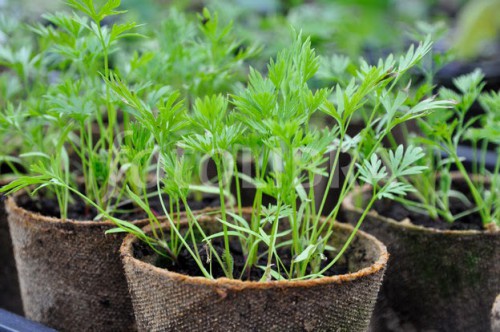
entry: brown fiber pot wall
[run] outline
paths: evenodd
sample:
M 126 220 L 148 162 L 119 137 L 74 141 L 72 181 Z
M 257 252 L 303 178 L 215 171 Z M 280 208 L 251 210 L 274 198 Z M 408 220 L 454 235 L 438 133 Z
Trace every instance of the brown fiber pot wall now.
M 104 235 L 105 231 L 114 227 L 111 222 L 73 221 L 42 216 L 19 207 L 11 196 L 6 205 L 9 215 L 8 219 L 13 243 L 23 302 L 26 317 L 62 331 L 126 331 L 135 330 L 134 315 L 119 255 L 119 249 L 124 236 L 120 234 Z M 136 222 L 141 225 L 146 222 Z
M 7 220 L 7 214 L 5 210 L 5 205 L 3 199 L 0 202 L 0 308 L 2 308 L 20 315 L 23 314 L 22 304 L 17 272 L 13 252 L 12 243 Z
M 451 331 L 485 332 L 490 331 L 490 312 L 496 296 L 500 291 L 500 232 L 476 231 L 445 231 L 417 226 L 407 222 L 400 222 L 380 216 L 373 210 L 363 222 L 362 229 L 375 236 L 387 245 L 391 257 L 376 307 L 372 323 L 373 331 Z M 352 194 L 343 201 L 344 214 L 348 222 L 356 223 L 362 211 L 354 207 Z
M 306 281 L 274 281 L 262 283 L 221 278 L 214 280 L 198 277 L 187 276 L 156 267 L 144 261 L 134 258 L 133 246 L 138 240 L 131 235 L 127 236 L 121 248 L 121 253 L 131 294 L 139 331 L 313 331 L 363 331 L 367 329 L 388 258 L 385 246 L 370 235 L 360 232 L 353 243 L 349 261 L 354 271 L 348 274 Z M 353 228 L 339 225 L 335 229 L 335 239 L 332 243 L 338 247 Z M 205 219 L 203 224 L 215 224 L 214 219 Z
M 496 298 L 496 299 L 493 305 L 491 315 L 491 328 L 492 332 L 500 332 L 500 293 Z

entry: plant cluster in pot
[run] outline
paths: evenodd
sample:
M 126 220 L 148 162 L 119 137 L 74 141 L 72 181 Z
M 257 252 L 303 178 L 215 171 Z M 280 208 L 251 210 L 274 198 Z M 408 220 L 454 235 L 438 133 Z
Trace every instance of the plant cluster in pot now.
M 132 221 L 132 225 L 145 225 L 148 215 L 136 206 L 129 193 L 149 195 L 153 184 L 150 169 L 154 166 L 157 149 L 145 128 L 131 123 L 139 114 L 127 111 L 127 105 L 115 97 L 106 82 L 112 78 L 111 67 L 136 85 L 136 77 L 151 77 L 152 81 L 143 86 L 139 95 L 145 99 L 143 106 L 152 108 L 165 116 L 156 118 L 158 127 L 172 122 L 177 114 L 167 112 L 174 95 L 167 92 L 176 87 L 167 86 L 155 76 L 160 69 L 172 76 L 172 62 L 162 61 L 185 44 L 183 56 L 188 57 L 195 51 L 199 56 L 186 75 L 201 76 L 200 70 L 209 57 L 214 60 L 213 69 L 220 76 L 233 76 L 242 71 L 244 59 L 252 55 L 251 51 L 232 52 L 239 45 L 231 33 L 231 26 L 221 26 L 207 10 L 195 20 L 179 14 L 173 28 L 164 30 L 167 39 L 173 39 L 177 28 L 192 29 L 197 22 L 207 20 L 196 35 L 187 34 L 177 40 L 178 48 L 154 52 L 161 33 L 143 47 L 143 58 L 128 51 L 128 40 L 135 35 L 136 24 L 132 22 L 103 25 L 103 19 L 123 13 L 117 10 L 120 1 L 109 1 L 98 7 L 91 1 L 73 1 L 68 4 L 80 13 L 60 13 L 43 15 L 50 25 L 37 24 L 29 28 L 36 33 L 36 44 L 41 48 L 29 57 L 27 64 L 36 64 L 41 75 L 30 77 L 29 95 L 10 99 L 1 116 L 2 136 L 19 143 L 22 163 L 32 167 L 0 190 L 4 193 L 12 194 L 7 203 L 9 228 L 12 238 L 25 316 L 60 330 L 135 330 L 134 316 L 118 251 L 123 234 L 104 234 L 115 225 L 109 221 L 117 216 Z M 182 92 L 187 101 L 205 93 L 231 90 L 238 80 L 221 83 L 212 76 L 206 75 L 197 80 L 196 88 L 182 82 Z M 172 204 L 168 207 L 172 213 L 181 211 L 184 206 Z M 118 113 L 123 112 L 123 122 L 119 124 Z M 180 62 L 183 58 L 179 54 L 173 61 Z M 188 110 L 183 108 L 183 118 Z M 151 200 L 151 208 L 157 208 Z M 183 127 L 178 127 L 179 136 Z
M 283 51 L 268 65 L 266 78 L 256 69 L 250 70 L 247 87 L 227 97 L 219 95 L 197 99 L 191 116 L 180 123 L 173 121 L 163 126 L 155 126 L 155 117 L 123 79 L 114 75 L 108 84 L 117 95 L 142 116 L 137 121 L 152 134 L 160 152 L 157 165 L 158 197 L 165 193 L 186 205 L 186 213 L 181 220 L 174 220 L 165 203 L 163 221 L 145 203 L 145 197 L 128 192 L 137 204 L 145 209 L 150 218 L 150 225 L 142 230 L 116 218 L 118 228 L 111 232 L 126 231 L 131 233 L 120 248 L 139 331 L 188 330 L 192 331 L 221 330 L 249 331 L 254 330 L 292 331 L 297 330 L 366 330 L 388 257 L 383 245 L 375 239 L 358 230 L 370 207 L 366 209 L 355 228 L 333 222 L 339 211 L 340 202 L 326 219 L 320 215 L 327 199 L 324 192 L 317 210 L 313 188 L 316 178 L 326 176 L 330 185 L 334 175 L 325 172 L 324 153 L 334 149 L 336 163 L 342 150 L 351 152 L 355 160 L 377 158 L 374 153 L 387 133 L 399 123 L 424 116 L 434 109 L 447 106 L 449 102 L 426 99 L 413 108 L 400 112 L 397 106 L 408 98 L 403 91 L 398 91 L 398 82 L 407 85 L 406 72 L 421 60 L 432 44 L 428 40 L 396 60 L 391 56 L 372 67 L 362 60 L 349 86 L 311 90 L 307 82 L 318 70 L 318 59 L 308 40 L 297 35 L 294 44 Z M 199 188 L 191 183 L 194 165 L 189 162 L 191 155 L 208 155 L 215 161 L 217 176 L 213 189 L 219 191 L 221 206 L 217 211 L 194 213 L 185 199 L 191 190 Z M 381 123 L 378 137 L 374 137 L 366 130 L 353 139 L 346 135 L 352 116 L 367 100 L 375 101 L 371 121 Z M 234 205 L 226 205 L 232 177 L 241 177 L 255 186 L 256 194 L 251 208 L 243 208 L 237 194 Z M 233 162 L 242 150 L 250 152 L 256 169 L 254 178 L 239 173 Z M 413 166 L 415 149 L 411 148 L 401 157 L 399 173 L 418 174 L 422 168 Z M 312 115 L 321 111 L 336 120 L 333 128 L 320 130 L 309 124 Z M 393 181 L 397 175 L 382 176 L 381 169 L 359 166 L 372 184 Z M 404 195 L 412 187 L 399 182 L 398 186 L 380 185 L 376 190 L 377 195 L 394 196 Z M 183 124 L 190 129 L 179 139 L 171 139 L 170 130 Z M 347 177 L 351 186 L 360 178 L 353 165 Z M 276 203 L 266 206 L 262 204 L 263 193 L 273 197 Z M 169 107 L 172 114 L 178 110 L 174 95 Z M 386 112 L 378 112 L 383 103 L 389 107 Z M 347 194 L 347 183 L 342 193 Z
M 451 331 L 489 331 L 491 307 L 500 289 L 500 158 L 498 154 L 494 171 L 488 171 L 479 151 L 472 163 L 474 168 L 469 172 L 464 165 L 464 160 L 457 154 L 457 147 L 460 141 L 469 140 L 476 146 L 486 149 L 489 141 L 498 143 L 500 139 L 498 110 L 500 105 L 500 95 L 494 92 L 481 94 L 482 76 L 479 70 L 455 79 L 455 84 L 460 94 L 442 87 L 439 94 L 444 98 L 455 100 L 455 107 L 435 113 L 424 119 L 419 119 L 421 134 L 410 137 L 410 141 L 422 148 L 421 157 L 417 167 L 427 167 L 418 176 L 403 174 L 397 179 L 403 183 L 411 184 L 417 190 L 405 198 L 396 198 L 394 202 L 384 201 L 377 203 L 369 214 L 362 228 L 386 243 L 393 258 L 389 264 L 377 307 L 377 319 L 373 323 L 374 331 L 385 331 L 405 329 Z M 359 189 L 343 202 L 347 221 L 355 222 L 364 209 L 367 200 L 374 195 L 374 187 Z M 488 112 L 481 117 L 470 121 L 465 121 L 468 108 L 479 97 Z M 383 157 L 389 164 L 404 152 L 397 151 Z M 480 121 L 485 127 L 478 129 L 473 127 L 474 121 Z
M 358 111 L 354 113 L 346 133 L 349 137 L 356 137 L 362 132 L 366 132 L 362 135 L 372 135 L 375 141 L 380 137 L 380 132 L 387 129 L 385 117 L 387 112 L 392 112 L 394 116 L 401 116 L 395 113 L 398 109 L 397 106 L 392 109 L 388 109 L 385 105 L 392 106 L 393 101 L 386 100 L 384 106 L 378 105 L 381 100 L 374 98 L 366 101 Z M 321 57 L 319 72 L 315 76 L 315 80 L 323 85 L 334 84 L 348 90 L 352 76 L 352 72 L 356 70 L 353 61 L 345 56 L 335 54 Z M 322 213 L 327 216 L 336 206 L 339 200 L 343 199 L 341 193 L 348 172 L 344 171 L 351 165 L 352 157 L 347 151 L 340 154 L 338 162 L 332 163 L 336 156 L 331 152 L 327 157 L 330 163 L 328 172 L 336 172 L 334 176 L 333 181 L 328 183 L 328 179 L 323 179 L 317 184 L 318 190 L 324 190 L 325 186 L 330 189 Z M 393 126 L 390 130 L 383 134 L 382 146 L 395 148 L 401 144 L 406 144 L 406 134 L 414 125 L 414 120 L 407 121 L 405 120 L 397 125 Z M 411 98 L 406 98 L 404 90 L 411 88 L 411 83 L 404 88 L 401 85 L 402 81 L 397 81 L 400 85 L 397 89 L 403 90 L 398 97 L 398 103 L 406 105 L 412 103 Z M 324 122 L 327 127 L 335 123 L 336 119 L 323 115 L 321 115 L 311 121 L 318 123 Z M 368 119 L 372 120 L 380 116 L 383 120 L 372 126 L 366 125 L 365 122 Z M 420 70 L 426 61 L 420 61 L 412 70 L 413 80 L 415 75 L 415 71 Z M 433 50 L 431 48 L 426 51 L 425 55 L 426 59 L 432 55 Z
M 23 131 L 22 142 L 27 145 L 34 141 L 31 152 L 21 155 L 26 164 L 33 164 L 27 172 L 2 188 L 3 193 L 11 193 L 24 189 L 8 199 L 6 206 L 18 273 L 25 317 L 61 330 L 82 329 L 134 329 L 134 318 L 126 287 L 121 287 L 124 278 L 116 252 L 121 240 L 119 236 L 103 236 L 104 231 L 112 227 L 111 223 L 92 219 L 97 216 L 94 209 L 77 198 L 81 191 L 93 202 L 105 209 L 116 209 L 118 193 L 113 191 L 119 188 L 111 186 L 112 170 L 118 161 L 114 151 L 118 127 L 115 121 L 117 109 L 102 91 L 104 85 L 99 72 L 109 75 L 109 62 L 111 50 L 127 30 L 118 31 L 108 38 L 109 28 L 100 26 L 100 22 L 114 11 L 113 6 L 90 11 L 90 6 L 87 10 L 93 22 L 82 16 L 63 14 L 45 15 L 46 19 L 54 25 L 49 26 L 37 25 L 31 28 L 38 34 L 37 41 L 41 48 L 37 57 L 41 59 L 43 70 L 56 76 L 54 81 L 19 103 L 15 114 L 25 118 L 7 134 L 14 134 L 15 129 Z M 93 123 L 97 123 L 101 134 L 97 141 L 91 134 Z M 103 125 L 103 104 L 108 121 L 108 128 Z M 39 125 L 31 130 L 32 123 Z M 71 2 L 76 7 L 79 2 Z

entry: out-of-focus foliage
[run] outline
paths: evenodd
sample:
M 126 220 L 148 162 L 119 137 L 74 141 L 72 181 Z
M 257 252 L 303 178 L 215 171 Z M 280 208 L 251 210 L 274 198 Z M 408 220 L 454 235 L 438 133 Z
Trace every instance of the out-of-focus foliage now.
M 485 57 L 493 53 L 498 53 L 499 49 L 500 35 L 500 0 L 476 0 L 474 1 L 469 1 L 462 9 L 457 21 L 457 27 L 454 38 L 454 46 L 457 56 L 461 58 L 471 58 L 481 56 Z

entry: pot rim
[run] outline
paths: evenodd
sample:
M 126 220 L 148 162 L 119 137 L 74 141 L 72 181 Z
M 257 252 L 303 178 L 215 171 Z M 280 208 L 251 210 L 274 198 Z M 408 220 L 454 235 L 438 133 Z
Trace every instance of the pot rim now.
M 149 270 L 175 281 L 193 285 L 214 287 L 219 289 L 235 291 L 239 291 L 251 289 L 261 289 L 278 288 L 283 289 L 301 287 L 310 287 L 334 283 L 338 284 L 352 281 L 375 274 L 384 269 L 388 263 L 389 254 L 385 245 L 373 236 L 358 229 L 356 236 L 361 236 L 365 241 L 370 241 L 375 245 L 378 252 L 378 259 L 371 265 L 357 271 L 341 275 L 329 276 L 307 280 L 277 280 L 265 282 L 255 281 L 245 281 L 238 279 L 231 279 L 224 277 L 213 279 L 209 279 L 199 276 L 191 276 L 171 271 L 152 265 L 134 257 L 132 250 L 132 245 L 140 240 L 132 234 L 127 235 L 122 243 L 120 250 L 121 257 L 124 264 L 132 264 L 144 270 Z M 342 229 L 352 231 L 354 227 L 336 221 L 334 226 Z M 247 212 L 251 211 L 252 207 L 245 207 L 242 212 Z M 161 227 L 169 227 L 169 225 L 164 223 Z M 142 229 L 147 231 L 150 225 Z
M 372 208 L 367 215 L 371 216 L 388 223 L 393 226 L 402 229 L 410 230 L 418 232 L 433 234 L 441 234 L 451 236 L 474 236 L 479 234 L 486 235 L 491 235 L 500 234 L 500 231 L 493 231 L 488 229 L 482 230 L 445 230 L 413 224 L 404 220 L 402 221 L 398 221 L 392 218 L 381 215 Z M 362 213 L 363 209 L 355 207 L 354 202 L 354 196 L 361 193 L 366 193 L 371 190 L 371 186 L 367 184 L 360 186 L 356 186 L 345 198 L 342 203 L 343 210 L 354 211 L 358 213 Z M 453 180 L 462 179 L 460 172 L 451 172 L 451 177 Z M 481 175 L 473 175 L 474 178 L 480 179 L 486 183 L 489 183 L 489 179 Z
M 14 213 L 18 215 L 25 216 L 24 220 L 34 220 L 52 224 L 53 225 L 64 225 L 66 226 L 71 225 L 75 227 L 100 227 L 104 226 L 109 227 L 113 227 L 117 225 L 109 220 L 104 220 L 99 221 L 93 220 L 77 220 L 69 218 L 62 220 L 64 219 L 44 215 L 40 213 L 31 211 L 18 205 L 16 199 L 20 196 L 25 195 L 30 196 L 24 189 L 20 191 L 8 196 L 5 205 L 6 209 L 9 214 Z M 148 217 L 143 219 L 129 220 L 132 223 L 138 225 L 146 225 L 149 221 Z
M 77 220 L 69 218 L 63 220 L 60 218 L 48 216 L 22 208 L 17 204 L 16 199 L 20 196 L 25 195 L 30 196 L 25 190 L 21 190 L 11 195 L 8 195 L 5 204 L 6 210 L 9 214 L 13 212 L 19 215 L 26 216 L 25 220 L 35 220 L 56 225 L 62 225 L 66 226 L 71 225 L 75 227 L 98 227 L 102 226 L 111 227 L 118 227 L 115 223 L 109 220 L 105 219 L 99 221 L 91 220 Z M 150 222 L 149 218 L 142 218 L 144 219 L 125 220 L 141 227 L 147 226 Z M 197 211 L 195 211 L 204 213 L 216 210 L 214 207 L 207 207 Z M 165 216 L 161 216 L 156 219 L 162 223 L 167 221 Z M 181 216 L 185 213 L 184 211 L 180 212 Z

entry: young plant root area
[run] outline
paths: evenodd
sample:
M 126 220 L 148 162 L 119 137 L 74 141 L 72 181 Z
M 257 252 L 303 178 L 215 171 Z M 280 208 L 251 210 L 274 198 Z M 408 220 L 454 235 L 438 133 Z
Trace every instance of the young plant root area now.
M 19 206 L 29 211 L 50 217 L 60 218 L 60 211 L 57 200 L 51 197 L 46 197 L 42 192 L 35 200 L 26 195 L 19 196 L 16 201 Z M 74 198 L 74 201 L 68 205 L 68 219 L 79 221 L 92 221 L 98 214 L 97 210 L 93 207 L 86 204 L 80 199 Z M 131 221 L 145 219 L 149 218 L 147 213 L 138 207 L 131 203 L 120 206 L 118 210 L 112 214 L 115 217 L 125 220 Z M 204 197 L 198 201 L 192 200 L 187 202 L 192 210 L 200 210 L 209 207 L 215 207 L 219 206 L 219 199 L 214 197 Z M 149 200 L 149 205 L 154 213 L 158 216 L 164 216 L 163 208 L 158 197 L 154 197 Z M 168 197 L 163 197 L 165 206 L 168 210 L 169 206 Z M 180 211 L 185 211 L 184 206 L 180 205 Z
M 436 220 L 425 214 L 410 210 L 398 202 L 384 200 L 375 203 L 374 208 L 378 214 L 402 222 L 408 217 L 413 224 L 429 228 L 432 228 L 442 230 L 484 230 L 479 213 L 475 212 L 464 217 L 456 220 L 454 222 L 450 223 L 440 218 Z M 451 206 L 450 210 L 454 215 L 465 211 L 461 202 L 454 202 Z
M 477 211 L 466 215 L 452 222 L 448 222 L 442 218 L 434 219 L 429 216 L 410 209 L 398 202 L 387 200 L 379 200 L 373 205 L 377 213 L 385 217 L 391 218 L 397 221 L 403 221 L 407 218 L 415 225 L 442 230 L 484 230 L 480 215 Z M 453 215 L 457 215 L 471 208 L 466 206 L 463 202 L 456 198 L 450 198 L 450 211 Z M 454 189 L 466 194 L 467 199 L 471 202 L 474 202 L 472 196 L 465 185 L 454 184 Z
M 135 258 L 146 261 L 153 264 L 158 267 L 174 272 L 195 277 L 203 275 L 196 263 L 185 248 L 181 250 L 175 262 L 169 258 L 157 255 L 147 244 L 140 242 L 134 244 L 134 254 Z M 265 271 L 257 266 L 266 266 L 267 262 L 267 254 L 259 250 L 259 256 L 261 257 L 255 266 L 243 272 L 245 265 L 245 257 L 238 242 L 233 240 L 230 245 L 233 259 L 233 277 L 237 279 L 241 276 L 241 280 L 246 281 L 260 281 Z M 331 276 L 345 274 L 350 272 L 349 268 L 348 259 L 343 259 L 338 261 L 335 265 L 324 274 L 324 276 Z M 278 253 L 283 263 L 288 267 L 290 266 L 292 259 L 289 248 L 278 249 Z M 198 245 L 198 251 L 206 269 L 210 271 L 209 259 L 207 248 L 202 245 Z M 225 277 L 223 270 L 213 257 L 212 268 L 212 276 L 215 278 Z M 213 240 L 212 244 L 220 257 L 223 257 L 224 246 L 221 240 Z M 328 259 L 323 261 L 321 265 L 322 269 L 332 258 L 327 256 Z M 280 271 L 282 277 L 287 278 L 285 271 Z M 347 258 L 352 251 L 348 249 L 345 254 Z M 306 274 L 311 273 L 309 268 Z M 275 265 L 272 269 L 276 270 Z

